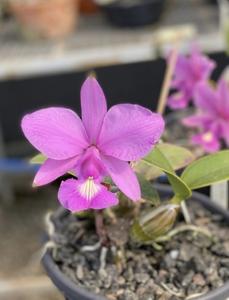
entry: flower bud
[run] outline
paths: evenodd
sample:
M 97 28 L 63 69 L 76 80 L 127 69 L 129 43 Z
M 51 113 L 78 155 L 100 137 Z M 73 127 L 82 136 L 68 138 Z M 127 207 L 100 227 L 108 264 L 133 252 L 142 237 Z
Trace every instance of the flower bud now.
M 139 242 L 146 242 L 153 241 L 162 236 L 166 234 L 173 226 L 176 220 L 179 210 L 180 206 L 176 204 L 165 204 L 157 207 L 141 216 L 139 220 L 135 221 L 132 227 L 132 235 L 133 239 Z

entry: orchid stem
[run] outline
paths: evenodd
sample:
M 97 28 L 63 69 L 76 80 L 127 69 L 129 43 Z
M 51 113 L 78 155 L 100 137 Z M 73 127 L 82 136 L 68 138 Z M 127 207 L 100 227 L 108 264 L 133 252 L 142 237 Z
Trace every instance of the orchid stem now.
M 98 210 L 100 211 L 95 211 L 95 222 L 96 232 L 100 240 L 102 245 L 107 245 L 108 241 L 107 232 L 105 227 L 104 222 L 103 210 Z
M 157 112 L 162 115 L 164 114 L 165 109 L 170 88 L 172 79 L 174 72 L 177 60 L 178 52 L 176 47 L 174 47 L 174 48 L 171 55 L 170 61 L 166 69 L 166 71 L 164 79 L 160 96 L 157 109 Z

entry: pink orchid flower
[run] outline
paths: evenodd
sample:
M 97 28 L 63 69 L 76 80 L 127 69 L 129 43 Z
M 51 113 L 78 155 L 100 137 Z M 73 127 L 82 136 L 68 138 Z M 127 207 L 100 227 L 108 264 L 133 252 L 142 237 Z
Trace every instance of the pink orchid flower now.
M 209 79 L 211 73 L 215 67 L 215 63 L 206 56 L 200 53 L 197 47 L 193 47 L 192 51 L 190 56 L 180 55 L 178 57 L 176 67 L 175 66 L 174 78 L 171 85 L 171 88 L 177 91 L 171 95 L 168 99 L 168 106 L 173 109 L 182 109 L 188 106 L 189 103 L 193 97 L 196 87 L 201 81 L 205 81 Z
M 188 117 L 183 120 L 183 124 L 190 127 L 195 127 L 199 129 L 200 133 L 192 138 L 192 142 L 196 144 L 200 144 L 204 148 L 206 152 L 214 152 L 219 150 L 221 146 L 220 141 L 224 141 L 227 146 L 229 146 L 229 88 L 227 84 L 224 80 L 220 80 L 216 88 L 214 88 L 206 82 L 200 83 L 196 89 L 194 97 L 194 103 L 198 110 L 196 114 L 192 116 Z
M 35 177 L 34 182 L 36 186 L 44 185 L 72 170 L 76 172 L 78 179 L 70 179 L 62 182 L 58 194 L 59 201 L 66 208 L 75 212 L 90 209 L 101 209 L 116 205 L 118 201 L 114 193 L 110 192 L 102 183 L 105 176 L 110 176 L 119 189 L 127 196 L 134 201 L 140 200 L 140 187 L 137 178 L 128 161 L 135 161 L 146 155 L 158 141 L 164 129 L 164 122 L 161 116 L 138 105 L 125 104 L 115 105 L 107 111 L 107 106 L 104 94 L 97 81 L 90 76 L 84 83 L 81 90 L 82 122 L 76 113 L 69 109 L 57 107 L 42 109 L 25 116 L 22 121 L 23 132 L 30 143 L 48 158 L 39 170 Z

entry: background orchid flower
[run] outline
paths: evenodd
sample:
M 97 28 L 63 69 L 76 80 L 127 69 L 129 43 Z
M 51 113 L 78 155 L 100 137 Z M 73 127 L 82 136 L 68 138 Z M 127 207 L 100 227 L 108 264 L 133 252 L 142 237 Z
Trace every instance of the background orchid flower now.
M 58 194 L 59 201 L 64 207 L 72 211 L 80 211 L 88 209 L 101 209 L 118 204 L 116 196 L 107 189 L 102 183 L 104 176 L 110 176 L 114 182 L 124 194 L 134 201 L 140 199 L 140 187 L 136 176 L 130 166 L 129 161 L 135 161 L 145 156 L 159 139 L 164 129 L 164 122 L 161 116 L 138 105 L 124 104 L 116 105 L 107 111 L 107 106 L 104 94 L 97 81 L 90 76 L 84 83 L 81 90 L 81 98 L 82 120 L 71 110 L 65 108 L 55 107 L 42 109 L 25 116 L 22 121 L 22 129 L 25 135 L 32 145 L 48 158 L 38 171 L 34 180 L 36 186 L 47 184 L 72 169 L 76 172 L 78 179 L 70 179 L 62 182 Z
M 173 109 L 182 109 L 186 107 L 192 99 L 195 92 L 196 87 L 201 81 L 205 81 L 209 79 L 211 73 L 215 67 L 215 63 L 205 55 L 201 54 L 197 47 L 193 47 L 190 56 L 180 55 L 178 57 L 175 69 L 174 76 L 171 86 L 171 88 L 176 90 L 168 99 L 168 106 Z
M 196 144 L 200 144 L 204 148 L 206 152 L 214 152 L 220 149 L 221 146 L 220 141 L 224 141 L 227 146 L 229 146 L 229 88 L 225 80 L 220 80 L 216 88 L 205 82 L 200 83 L 196 89 L 194 97 L 194 102 L 197 109 L 197 113 L 195 115 L 188 117 L 183 120 L 183 124 L 190 127 L 195 127 L 199 129 L 200 133 L 192 137 L 192 142 Z

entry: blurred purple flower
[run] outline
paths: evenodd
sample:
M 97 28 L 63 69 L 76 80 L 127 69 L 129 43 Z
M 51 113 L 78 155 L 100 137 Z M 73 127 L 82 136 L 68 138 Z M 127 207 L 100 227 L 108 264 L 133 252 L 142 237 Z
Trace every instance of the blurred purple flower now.
M 215 66 L 215 63 L 206 56 L 200 53 L 197 47 L 193 47 L 192 51 L 190 56 L 179 55 L 178 57 L 173 80 L 171 86 L 171 88 L 177 91 L 171 95 L 168 99 L 168 106 L 173 109 L 181 109 L 186 108 L 189 103 L 193 97 L 196 87 L 201 81 L 205 81 L 209 79 L 211 73 Z
M 190 127 L 196 127 L 202 132 L 191 139 L 193 143 L 202 145 L 206 152 L 214 152 L 220 149 L 220 140 L 224 141 L 227 146 L 229 146 L 229 88 L 227 84 L 224 80 L 220 80 L 216 88 L 214 88 L 207 83 L 208 82 L 203 82 L 198 85 L 194 97 L 194 102 L 197 109 L 197 114 L 186 118 L 183 120 L 183 124 Z
M 140 187 L 136 176 L 130 166 L 129 161 L 137 160 L 146 155 L 158 141 L 164 129 L 164 122 L 161 116 L 150 111 L 138 105 L 124 104 L 116 105 L 107 111 L 107 106 L 104 94 L 97 81 L 93 78 L 89 77 L 82 86 L 81 95 L 82 121 L 72 110 L 56 107 L 39 110 L 24 117 L 22 121 L 22 129 L 29 142 L 48 158 L 38 171 L 34 180 L 36 186 L 47 184 L 71 170 L 76 172 L 78 179 L 70 179 L 62 182 L 58 194 L 59 200 L 64 207 L 72 211 L 80 211 L 88 209 L 101 209 L 115 205 L 119 202 L 114 193 L 110 192 L 101 182 L 105 176 L 109 175 L 122 192 L 134 201 L 140 200 Z

